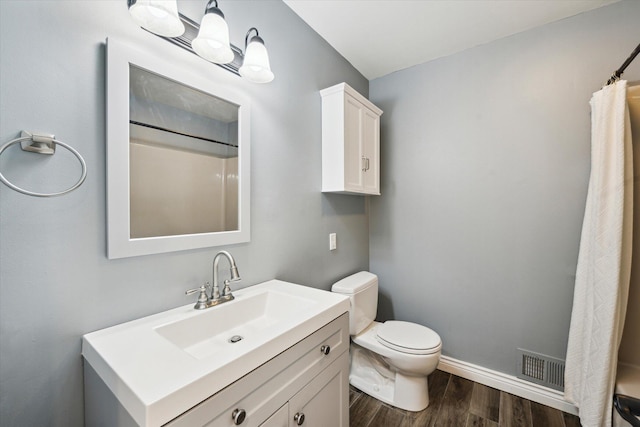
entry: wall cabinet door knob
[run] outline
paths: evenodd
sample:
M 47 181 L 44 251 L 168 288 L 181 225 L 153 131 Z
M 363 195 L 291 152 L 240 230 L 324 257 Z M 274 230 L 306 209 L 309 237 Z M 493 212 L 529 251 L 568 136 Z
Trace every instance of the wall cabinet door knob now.
M 331 349 L 329 345 L 322 345 L 320 349 L 321 353 L 325 355 L 329 355 Z
M 305 420 L 305 416 L 304 413 L 299 412 L 294 415 L 294 423 L 295 421 L 297 425 L 301 425 L 303 424 Z
M 235 425 L 239 425 L 243 423 L 246 417 L 246 411 L 243 409 L 235 409 L 232 414 L 232 418 Z

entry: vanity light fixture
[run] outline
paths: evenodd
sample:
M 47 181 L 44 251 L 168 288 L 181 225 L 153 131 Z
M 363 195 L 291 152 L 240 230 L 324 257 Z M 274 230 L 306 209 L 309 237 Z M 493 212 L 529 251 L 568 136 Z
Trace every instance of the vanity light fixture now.
M 245 37 L 245 50 L 243 64 L 239 69 L 239 74 L 250 81 L 257 83 L 266 83 L 270 82 L 274 79 L 274 75 L 271 70 L 267 51 L 263 40 L 259 35 L 258 30 L 254 27 L 250 28 Z M 255 34 L 249 42 L 249 35 L 255 30 Z
M 128 7 L 130 13 L 137 24 L 151 32 L 166 37 L 176 37 L 184 34 L 185 28 L 178 15 L 177 5 L 176 0 L 128 0 Z
M 245 53 L 239 48 L 229 43 L 229 29 L 217 0 L 208 0 L 205 8 L 205 12 L 200 25 L 178 12 L 176 0 L 127 0 L 130 12 L 135 22 L 143 28 L 217 65 L 254 83 L 269 83 L 275 78 L 271 70 L 268 54 L 263 40 L 255 27 L 250 28 L 245 37 Z
M 222 12 L 218 7 L 217 0 L 209 0 L 205 9 L 205 13 L 202 19 L 197 37 L 191 43 L 193 50 L 201 57 L 211 62 L 225 64 L 234 60 L 234 54 L 230 48 L 229 37 L 229 29 Z

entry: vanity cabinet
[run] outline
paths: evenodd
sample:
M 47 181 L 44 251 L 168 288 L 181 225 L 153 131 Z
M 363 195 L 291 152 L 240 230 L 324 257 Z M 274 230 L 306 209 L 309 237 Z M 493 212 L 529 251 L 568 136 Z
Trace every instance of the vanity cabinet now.
M 323 427 L 328 426 L 348 426 L 348 408 L 344 409 L 342 405 L 349 400 L 348 387 L 349 359 L 348 352 L 341 356 L 343 360 L 329 367 L 322 375 L 318 375 L 293 397 L 288 403 L 290 416 L 288 426 L 292 427 L 298 425 Z
M 293 427 L 299 425 L 307 427 L 349 427 L 348 411 L 349 335 L 348 315 L 346 313 L 269 361 L 165 425 L 173 427 L 192 427 L 196 426 L 227 427 L 238 425 L 250 427 Z
M 190 304 L 83 335 L 85 425 L 117 427 L 202 426 L 260 426 L 297 425 L 314 426 L 348 426 L 349 327 L 348 322 L 349 298 L 343 295 L 278 280 L 272 280 L 235 291 L 233 300 L 205 310 L 195 310 Z
M 259 426 L 262 427 L 294 427 L 299 425 L 320 427 L 335 426 L 348 426 L 348 419 L 344 420 L 346 413 L 342 406 L 344 401 L 348 402 L 348 390 L 345 394 L 345 383 L 348 383 L 348 355 L 344 354 L 340 357 L 346 359 L 346 367 L 341 363 L 334 363 L 321 374 L 317 376 L 284 405 L 274 414 Z
M 281 407 L 278 411 L 271 416 L 264 422 L 259 427 L 287 427 L 289 424 L 289 408 L 288 403 Z
M 380 118 L 382 111 L 367 99 L 345 83 L 341 83 L 320 91 L 322 99 L 322 191 L 351 194 L 380 195 Z
M 348 386 L 349 364 L 349 334 L 348 313 L 344 313 L 316 331 L 203 401 L 190 403 L 194 406 L 170 421 L 163 426 L 180 427 L 230 427 L 238 425 L 245 427 L 292 427 L 300 425 L 307 427 L 349 427 L 349 391 Z M 118 400 L 114 394 L 89 364 L 85 362 L 85 422 L 86 426 L 133 427 L 139 425 Z M 217 363 L 213 356 L 209 362 Z M 144 425 L 155 426 L 153 422 Z

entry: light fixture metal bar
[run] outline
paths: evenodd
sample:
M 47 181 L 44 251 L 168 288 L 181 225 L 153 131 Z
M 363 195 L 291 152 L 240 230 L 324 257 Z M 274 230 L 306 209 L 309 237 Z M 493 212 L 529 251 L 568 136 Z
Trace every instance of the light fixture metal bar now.
M 191 41 L 197 37 L 200 26 L 199 24 L 179 12 L 179 17 L 185 27 L 185 31 L 183 35 L 176 37 L 167 37 L 151 33 L 170 42 L 196 55 L 197 55 L 191 46 Z M 234 59 L 230 63 L 224 64 L 211 63 L 223 68 L 239 76 L 239 69 L 242 65 L 244 56 L 241 49 L 231 44 L 231 49 L 234 54 Z

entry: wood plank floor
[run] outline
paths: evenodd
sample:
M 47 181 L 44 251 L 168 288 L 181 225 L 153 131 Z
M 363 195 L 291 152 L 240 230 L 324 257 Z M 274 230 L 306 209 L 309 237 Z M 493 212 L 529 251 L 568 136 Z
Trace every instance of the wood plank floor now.
M 421 412 L 411 412 L 392 407 L 373 398 L 350 385 L 350 427 L 481 427 L 580 427 L 579 419 L 575 416 L 447 373 L 437 370 L 429 376 L 429 406 Z

